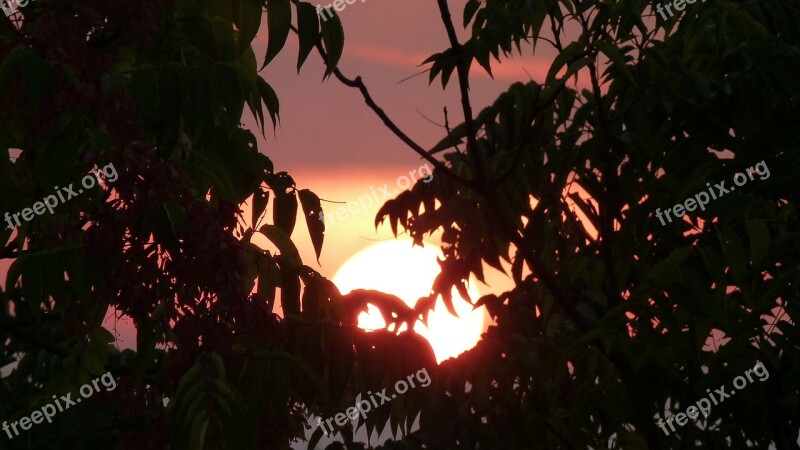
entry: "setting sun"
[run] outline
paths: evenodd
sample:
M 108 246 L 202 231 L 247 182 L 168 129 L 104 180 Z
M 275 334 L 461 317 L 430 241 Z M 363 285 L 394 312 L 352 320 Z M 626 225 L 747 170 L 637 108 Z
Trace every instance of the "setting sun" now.
M 373 289 L 395 295 L 412 307 L 420 297 L 428 295 L 433 282 L 439 271 L 437 260 L 439 252 L 432 247 L 412 247 L 411 240 L 396 240 L 372 245 L 352 256 L 336 273 L 333 281 L 344 295 L 354 289 Z M 438 362 L 457 355 L 475 346 L 484 330 L 484 317 L 482 308 L 475 311 L 453 290 L 454 305 L 459 317 L 452 316 L 440 301 L 430 315 L 427 328 L 419 322 L 414 329 L 429 341 L 434 350 Z M 362 313 L 359 317 L 359 326 L 364 329 L 371 330 L 383 328 L 386 324 L 377 309 L 371 306 L 368 313 Z M 479 295 L 473 279 L 469 291 L 474 301 Z

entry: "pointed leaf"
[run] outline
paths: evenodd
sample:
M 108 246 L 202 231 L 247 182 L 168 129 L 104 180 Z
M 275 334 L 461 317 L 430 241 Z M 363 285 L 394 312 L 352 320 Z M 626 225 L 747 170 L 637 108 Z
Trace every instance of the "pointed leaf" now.
M 274 128 L 280 120 L 280 103 L 278 97 L 272 87 L 262 78 L 258 77 L 256 81 L 262 100 L 266 106 L 270 116 Z
M 268 205 L 269 201 L 269 191 L 264 191 L 260 189 L 254 193 L 253 199 L 252 218 L 252 226 L 256 227 L 265 210 Z
M 326 21 L 322 22 L 322 34 L 323 42 L 328 56 L 325 77 L 330 76 L 336 67 L 342 55 L 344 44 L 344 31 L 339 16 L 334 12 L 332 17 Z
M 322 219 L 322 212 L 321 203 L 319 197 L 308 189 L 298 190 L 298 196 L 305 216 L 306 222 L 314 248 L 318 263 L 321 252 L 324 239 L 325 225 Z
M 239 0 L 238 10 L 239 16 L 236 23 L 239 30 L 238 39 L 238 47 L 240 52 L 250 45 L 259 29 L 261 24 L 262 15 L 261 0 Z
M 753 264 L 758 265 L 763 261 L 769 251 L 770 239 L 770 234 L 765 224 L 761 220 L 746 221 L 746 227 L 750 242 L 750 253 Z
M 309 3 L 301 2 L 297 4 L 299 43 L 299 51 L 297 65 L 297 70 L 299 74 L 300 69 L 313 49 L 319 38 L 320 28 L 316 8 Z
M 298 250 L 287 234 L 280 228 L 274 225 L 266 224 L 258 230 L 267 237 L 272 242 L 277 246 L 280 251 L 282 256 L 290 262 L 299 266 L 303 263 L 300 258 Z
M 276 192 L 275 203 L 273 209 L 273 222 L 279 227 L 289 236 L 291 236 L 296 222 L 298 202 L 294 191 L 288 193 Z
M 268 46 L 264 62 L 261 68 L 263 69 L 280 51 L 284 47 L 291 25 L 291 17 L 292 17 L 290 0 L 267 0 L 268 38 Z

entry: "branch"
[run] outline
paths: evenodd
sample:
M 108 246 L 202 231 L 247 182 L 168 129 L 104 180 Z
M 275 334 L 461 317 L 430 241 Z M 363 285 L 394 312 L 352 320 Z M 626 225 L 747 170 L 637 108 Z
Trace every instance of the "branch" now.
M 469 94 L 469 68 L 470 64 L 465 60 L 464 55 L 463 47 L 458 40 L 449 9 L 447 0 L 437 0 L 443 23 L 446 29 L 450 44 L 455 53 L 455 57 L 458 58 L 456 65 L 461 99 L 461 103 L 467 132 L 467 152 L 471 157 L 475 172 L 475 180 L 478 185 L 481 185 L 484 179 L 483 169 L 484 169 L 479 153 L 477 143 L 477 132 L 473 117 Z
M 365 102 L 382 121 L 386 127 L 390 130 L 403 142 L 424 159 L 432 164 L 435 168 L 454 181 L 466 187 L 475 190 L 474 183 L 465 179 L 454 172 L 439 160 L 435 158 L 400 129 L 374 100 L 359 75 L 354 79 L 347 78 L 338 68 L 334 68 L 333 73 L 340 82 L 349 87 L 356 88 L 360 91 Z M 314 44 L 325 64 L 328 65 L 328 56 L 319 40 Z M 299 30 L 292 25 L 290 29 L 299 35 Z

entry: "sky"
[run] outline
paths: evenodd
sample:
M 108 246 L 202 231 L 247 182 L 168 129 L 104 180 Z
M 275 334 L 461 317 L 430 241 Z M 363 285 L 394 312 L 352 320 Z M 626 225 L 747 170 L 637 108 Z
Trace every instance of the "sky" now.
M 323 81 L 324 66 L 319 55 L 313 52 L 298 75 L 296 67 L 298 45 L 296 36 L 291 34 L 284 50 L 260 74 L 276 91 L 281 103 L 281 121 L 274 133 L 268 129 L 264 138 L 259 135 L 259 149 L 273 160 L 276 171 L 287 171 L 295 180 L 299 188 L 311 189 L 323 199 L 345 203 L 372 192 L 371 186 L 396 185 L 399 179 L 425 162 L 388 130 L 364 102 L 358 90 L 345 86 L 333 77 Z M 381 0 L 357 1 L 339 13 L 345 32 L 345 48 L 338 68 L 349 78 L 361 76 L 376 101 L 402 129 L 424 148 L 430 148 L 444 137 L 443 123 L 443 107 L 447 108 L 451 127 L 463 121 L 455 75 L 445 91 L 438 79 L 429 86 L 428 75 L 419 64 L 432 54 L 443 51 L 449 45 L 436 2 L 416 0 L 404 2 L 389 2 Z M 378 204 L 367 210 L 362 210 L 327 230 L 320 272 L 329 277 L 353 254 L 378 240 L 392 238 L 388 227 L 375 230 L 372 224 Z M 477 64 L 471 70 L 471 95 L 474 114 L 490 104 L 514 81 L 543 80 L 550 63 L 541 57 L 517 56 L 501 65 L 493 63 L 494 80 Z M 462 42 L 469 36 L 461 25 L 463 2 L 450 1 L 451 12 Z M 308 240 L 299 229 L 294 237 L 306 262 L 314 260 Z M 258 58 L 263 59 L 267 44 L 266 29 L 264 25 L 254 44 Z M 329 215 L 343 204 L 323 202 L 323 208 Z M 255 123 L 249 119 L 244 124 L 255 131 Z
M 423 165 L 424 161 L 390 132 L 367 106 L 357 90 L 345 86 L 333 77 L 323 81 L 324 65 L 314 50 L 298 75 L 296 68 L 298 45 L 296 36 L 291 33 L 284 49 L 260 74 L 275 90 L 281 103 L 280 122 L 274 133 L 269 124 L 263 138 L 251 116 L 243 124 L 258 136 L 260 151 L 271 158 L 277 171 L 287 171 L 301 189 L 310 189 L 324 199 L 323 210 L 332 216 L 333 224 L 328 226 L 322 256 L 317 264 L 305 225 L 299 216 L 293 238 L 305 262 L 330 279 L 351 256 L 371 245 L 394 239 L 388 225 L 376 230 L 373 223 L 375 214 L 385 199 L 379 188 L 387 185 L 393 194 L 402 188 L 411 171 Z M 420 65 L 429 55 L 445 50 L 449 45 L 436 2 L 416 0 L 393 2 L 381 0 L 357 0 L 339 13 L 345 32 L 345 48 L 338 68 L 349 78 L 361 76 L 376 101 L 401 129 L 424 148 L 430 148 L 445 136 L 443 108 L 447 107 L 451 127 L 463 121 L 455 75 L 444 91 L 438 79 L 429 85 L 428 75 Z M 544 59 L 518 55 L 501 65 L 493 61 L 494 80 L 477 64 L 471 70 L 471 98 L 474 114 L 489 105 L 514 81 L 544 80 L 550 62 Z M 104 324 L 116 334 L 120 348 L 135 347 L 135 332 L 127 321 L 116 321 L 111 316 Z M 336 218 L 335 210 L 363 196 L 377 194 L 381 201 L 348 213 L 341 219 Z M 450 1 L 450 8 L 462 43 L 468 35 L 461 25 L 463 2 Z M 264 15 L 261 29 L 254 43 L 259 64 L 263 59 L 267 46 L 266 20 Z M 494 291 L 505 287 L 499 274 L 487 271 Z M 0 275 L 4 279 L 7 267 L 1 267 Z M 487 293 L 490 288 L 480 287 L 480 293 Z M 437 246 L 435 238 L 427 244 Z
M 411 171 L 420 167 L 425 162 L 390 132 L 367 106 L 357 90 L 343 85 L 333 77 L 323 81 L 324 66 L 319 55 L 313 52 L 298 75 L 296 68 L 298 44 L 296 36 L 291 34 L 284 51 L 260 73 L 275 90 L 281 102 L 281 121 L 274 134 L 268 131 L 265 138 L 259 138 L 259 149 L 273 160 L 276 171 L 287 171 L 301 188 L 309 188 L 325 200 L 347 203 L 371 195 L 387 184 L 390 191 L 400 190 Z M 463 121 L 455 75 L 444 91 L 438 79 L 429 85 L 428 75 L 420 65 L 427 57 L 449 47 L 436 2 L 415 0 L 396 2 L 377 0 L 357 1 L 339 13 L 345 32 L 344 52 L 338 67 L 350 79 L 360 75 L 375 100 L 401 129 L 424 148 L 430 148 L 445 136 L 443 108 L 447 108 L 451 127 Z M 353 254 L 375 244 L 394 239 L 388 224 L 375 229 L 373 222 L 380 203 L 335 218 L 335 211 L 345 204 L 323 202 L 323 208 L 334 223 L 328 224 L 321 258 L 318 266 L 305 227 L 300 220 L 293 237 L 305 262 L 330 279 Z M 471 97 L 474 114 L 490 104 L 514 81 L 543 80 L 550 64 L 547 60 L 517 56 L 503 65 L 493 64 L 494 80 L 476 64 L 471 71 Z M 508 287 L 500 274 L 490 269 L 487 273 L 491 287 L 478 286 L 480 293 L 503 290 Z M 463 2 L 450 1 L 450 7 L 462 43 L 468 35 L 460 25 Z M 263 27 L 255 42 L 257 57 L 262 58 L 267 46 Z M 321 449 L 330 440 L 323 438 Z M 365 439 L 363 429 L 357 438 Z M 382 441 L 388 436 L 385 432 L 378 440 Z M 252 120 L 247 126 L 255 130 Z M 429 244 L 438 244 L 434 238 Z
M 262 77 L 276 90 L 281 102 L 281 124 L 274 136 L 270 134 L 261 143 L 262 150 L 274 160 L 277 169 L 303 175 L 306 169 L 323 167 L 333 175 L 354 167 L 402 168 L 416 163 L 420 158 L 392 135 L 366 105 L 357 90 L 343 85 L 333 77 L 323 82 L 324 67 L 319 56 L 313 52 L 298 76 L 296 69 L 298 40 L 292 35 L 282 53 L 261 72 Z M 345 30 L 345 48 L 339 67 L 348 77 L 361 76 L 376 100 L 402 129 L 424 147 L 431 147 L 443 137 L 443 130 L 426 119 L 423 115 L 438 123 L 443 123 L 443 106 L 448 108 L 451 126 L 462 120 L 456 82 L 451 82 L 443 93 L 439 80 L 429 86 L 427 72 L 401 82 L 423 71 L 419 64 L 430 55 L 444 50 L 448 44 L 435 2 L 415 0 L 394 3 L 381 0 L 357 1 L 339 13 Z M 511 62 L 495 68 L 496 81 L 491 79 L 479 66 L 473 67 L 472 90 L 473 108 L 476 112 L 493 101 L 512 81 L 528 81 L 526 70 L 536 79 L 543 79 L 548 63 L 538 63 L 530 57 L 517 57 Z M 263 57 L 267 41 L 263 27 L 255 42 L 257 56 Z M 464 5 L 451 1 L 454 17 L 460 17 Z

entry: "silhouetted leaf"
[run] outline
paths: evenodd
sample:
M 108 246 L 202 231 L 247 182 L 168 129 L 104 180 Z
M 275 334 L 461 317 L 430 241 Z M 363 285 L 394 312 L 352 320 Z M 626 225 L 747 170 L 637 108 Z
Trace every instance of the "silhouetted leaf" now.
M 284 46 L 290 30 L 292 17 L 290 0 L 267 0 L 268 38 L 268 45 L 262 69 L 277 55 Z
M 317 195 L 306 189 L 298 190 L 298 196 L 305 216 L 306 222 L 311 238 L 318 261 L 319 260 L 324 240 L 325 226 L 324 222 L 321 218 L 322 211 L 320 199 Z
M 294 191 L 288 192 L 281 192 L 279 191 L 275 193 L 275 201 L 273 209 L 273 222 L 279 227 L 289 236 L 291 236 L 296 222 L 298 203 L 297 198 Z
M 299 51 L 297 63 L 297 69 L 298 73 L 312 50 L 319 39 L 320 33 L 320 24 L 316 8 L 309 3 L 301 2 L 296 5 L 298 17 Z
M 334 15 L 329 19 L 321 23 L 322 37 L 325 49 L 327 53 L 327 64 L 325 73 L 325 77 L 330 76 L 337 66 L 342 55 L 344 44 L 344 31 L 338 14 L 332 11 Z

